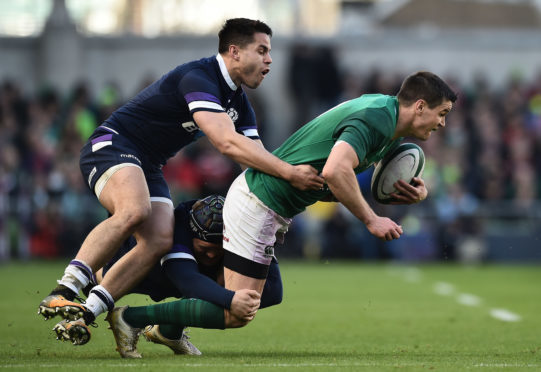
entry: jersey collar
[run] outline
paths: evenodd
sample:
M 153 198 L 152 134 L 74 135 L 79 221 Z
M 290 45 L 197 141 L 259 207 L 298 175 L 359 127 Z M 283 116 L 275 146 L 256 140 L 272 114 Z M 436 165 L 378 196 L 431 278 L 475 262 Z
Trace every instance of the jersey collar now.
M 238 88 L 232 80 L 226 67 L 225 62 L 223 58 L 220 54 L 217 54 L 216 57 L 217 60 L 222 74 L 225 80 L 229 86 L 235 92 Z

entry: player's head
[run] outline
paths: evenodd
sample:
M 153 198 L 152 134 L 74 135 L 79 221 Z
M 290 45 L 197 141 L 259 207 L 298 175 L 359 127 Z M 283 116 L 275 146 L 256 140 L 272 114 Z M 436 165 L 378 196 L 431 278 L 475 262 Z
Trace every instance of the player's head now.
M 272 62 L 270 55 L 271 46 L 269 41 L 272 36 L 272 31 L 270 27 L 261 21 L 242 18 L 234 18 L 226 21 L 219 33 L 219 52 L 225 59 L 229 74 L 235 85 L 239 86 L 243 84 L 253 89 L 257 88 L 263 80 L 265 75 L 270 71 L 270 65 Z
M 429 138 L 432 132 L 445 126 L 446 115 L 451 111 L 453 104 L 457 98 L 456 94 L 443 80 L 433 73 L 425 71 L 420 71 L 407 77 L 404 81 L 397 96 L 400 105 L 399 114 L 399 121 L 397 128 L 401 136 L 410 136 L 418 139 L 425 140 Z
M 439 76 L 427 71 L 420 71 L 407 77 L 403 82 L 397 96 L 401 105 L 406 106 L 413 104 L 420 99 L 424 100 L 429 107 L 433 108 L 446 101 L 455 102 L 457 98 L 456 94 Z
M 222 213 L 225 200 L 221 195 L 211 195 L 194 203 L 190 211 L 190 226 L 196 238 L 212 243 L 221 244 L 223 231 L 223 224 Z
M 262 33 L 272 37 L 272 31 L 270 27 L 263 22 L 257 20 L 253 20 L 245 18 L 233 18 L 226 21 L 219 33 L 219 53 L 224 53 L 228 51 L 230 45 L 236 45 L 242 48 L 254 41 L 254 34 L 258 33 Z
M 198 263 L 208 266 L 213 266 L 219 263 L 223 255 L 222 241 L 223 231 L 223 224 L 222 213 L 225 199 L 219 195 L 211 195 L 203 199 L 197 201 L 192 207 L 190 211 L 190 228 L 194 234 L 193 245 L 194 255 Z

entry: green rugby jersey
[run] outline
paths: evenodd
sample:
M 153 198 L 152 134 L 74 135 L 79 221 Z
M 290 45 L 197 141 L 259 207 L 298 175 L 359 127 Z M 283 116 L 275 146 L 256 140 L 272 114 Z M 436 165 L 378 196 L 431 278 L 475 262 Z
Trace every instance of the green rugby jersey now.
M 309 164 L 321 172 L 334 145 L 338 140 L 342 140 L 350 144 L 355 150 L 360 163 L 355 170 L 356 174 L 361 173 L 383 158 L 389 150 L 398 146 L 401 139 L 392 140 L 396 126 L 398 114 L 398 101 L 396 97 L 378 94 L 369 94 L 347 101 L 333 108 L 317 117 L 299 129 L 284 142 L 273 154 L 283 160 L 294 165 Z M 283 217 L 291 217 L 305 210 L 306 207 L 329 195 L 330 191 L 327 186 L 322 190 L 301 191 L 295 188 L 287 181 L 249 168 L 246 173 L 246 178 L 249 188 L 263 203 Z

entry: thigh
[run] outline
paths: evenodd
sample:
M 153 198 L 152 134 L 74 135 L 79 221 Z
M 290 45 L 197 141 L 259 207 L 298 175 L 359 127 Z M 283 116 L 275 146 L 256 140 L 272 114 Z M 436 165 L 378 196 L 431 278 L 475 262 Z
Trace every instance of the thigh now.
M 149 161 L 147 156 L 127 139 L 115 132 L 111 133 L 109 129 L 100 127 L 93 135 L 81 150 L 80 167 L 84 178 L 88 186 L 96 195 L 101 203 L 112 213 L 119 208 L 138 209 L 139 206 L 150 209 L 150 201 L 156 201 L 166 203 L 173 207 L 169 190 L 160 166 Z M 118 206 L 124 201 L 124 205 Z
M 99 127 L 82 148 L 80 158 L 80 169 L 86 184 L 96 195 L 99 200 L 101 191 L 104 187 L 108 180 L 117 169 L 128 166 L 143 168 L 142 155 L 137 148 L 127 139 L 115 132 Z
M 141 168 L 132 166 L 128 166 L 121 168 L 117 168 L 113 173 L 109 175 L 107 180 L 103 187 L 99 197 L 100 202 L 112 215 L 119 211 L 124 211 L 144 209 L 150 209 L 150 196 L 148 187 L 145 176 Z
M 246 259 L 269 266 L 274 254 L 274 245 L 276 241 L 276 232 L 286 230 L 291 220 L 280 216 L 264 204 L 248 189 L 243 173 L 231 185 L 226 198 L 223 211 L 224 231 L 223 246 L 226 251 L 232 252 Z
M 241 289 L 252 289 L 258 291 L 259 294 L 262 294 L 266 279 L 258 279 L 247 276 L 239 273 L 226 267 L 224 267 L 225 288 L 234 291 Z
M 165 202 L 155 201 L 151 202 L 152 209 L 150 217 L 139 227 L 135 233 L 135 237 L 137 241 L 137 248 L 152 249 L 159 249 L 161 255 L 165 254 L 171 247 L 173 239 L 174 221 L 174 210 L 171 204 Z
M 224 267 L 245 277 L 261 280 L 266 278 L 269 265 L 274 255 L 274 246 L 276 239 L 276 233 L 280 230 L 287 229 L 290 219 L 283 218 L 263 204 L 254 194 L 250 192 L 242 174 L 235 181 L 230 188 L 225 201 L 223 214 L 224 228 L 224 237 L 223 247 L 225 251 L 224 256 Z M 229 283 L 233 280 L 231 276 Z

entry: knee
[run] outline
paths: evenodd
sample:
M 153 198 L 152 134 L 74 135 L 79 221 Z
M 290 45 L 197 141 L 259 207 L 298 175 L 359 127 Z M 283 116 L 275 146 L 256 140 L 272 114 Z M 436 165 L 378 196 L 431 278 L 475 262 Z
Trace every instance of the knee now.
M 148 205 L 131 206 L 118 211 L 113 215 L 120 221 L 119 223 L 132 233 L 147 220 L 150 216 L 152 211 L 150 204 Z
M 155 229 L 149 234 L 144 234 L 144 236 L 136 236 L 137 241 L 140 246 L 144 247 L 146 254 L 150 256 L 154 256 L 154 258 L 158 259 L 169 252 L 172 246 L 173 242 L 173 231 L 168 229 Z
M 153 247 L 153 251 L 157 256 L 161 257 L 166 254 L 170 251 L 173 243 L 173 238 L 172 234 L 166 233 L 159 233 L 152 237 L 152 241 L 151 246 Z

